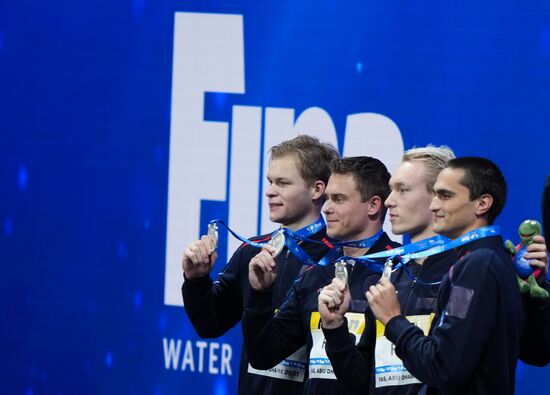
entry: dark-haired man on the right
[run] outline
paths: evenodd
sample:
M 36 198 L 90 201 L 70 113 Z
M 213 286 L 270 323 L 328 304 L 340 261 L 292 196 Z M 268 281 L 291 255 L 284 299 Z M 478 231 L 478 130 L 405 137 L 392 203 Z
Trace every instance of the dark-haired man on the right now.
M 504 206 L 507 188 L 503 175 L 495 164 L 484 158 L 467 157 L 450 160 L 445 169 L 440 173 L 434 186 L 434 197 L 430 208 L 435 214 L 434 231 L 453 240 L 464 240 L 464 244 L 457 248 L 458 259 L 442 282 L 437 301 L 437 313 L 427 336 L 407 320 L 401 313 L 394 286 L 385 278 L 367 291 L 367 298 L 372 311 L 385 327 L 385 335 L 395 346 L 395 350 L 409 372 L 425 384 L 420 393 L 437 394 L 514 394 L 515 370 L 520 351 L 522 331 L 522 302 L 517 285 L 514 267 L 503 246 L 502 237 L 491 233 L 491 225 Z

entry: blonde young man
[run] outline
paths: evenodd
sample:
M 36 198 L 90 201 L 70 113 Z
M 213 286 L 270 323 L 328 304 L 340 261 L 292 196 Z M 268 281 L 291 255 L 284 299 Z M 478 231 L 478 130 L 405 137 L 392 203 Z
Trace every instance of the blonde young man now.
M 326 231 L 320 213 L 325 197 L 325 189 L 330 173 L 329 163 L 338 158 L 338 152 L 334 147 L 309 136 L 302 135 L 284 142 L 270 149 L 271 159 L 267 176 L 270 185 L 265 194 L 268 200 L 270 220 L 296 232 L 304 232 L 319 243 L 304 242 L 299 247 L 313 260 L 319 260 L 328 252 L 330 244 L 326 240 Z M 221 336 L 241 320 L 243 309 L 243 300 L 249 289 L 248 263 L 261 250 L 248 244 L 243 244 L 235 253 L 214 282 L 209 274 L 217 258 L 217 252 L 212 252 L 209 238 L 205 236 L 188 246 L 184 253 L 182 265 L 185 279 L 182 289 L 185 308 L 193 326 L 201 337 L 212 338 Z M 246 352 L 243 346 L 239 375 L 239 394 L 302 394 L 303 383 L 281 370 L 261 371 L 249 366 Z M 294 280 L 304 268 L 304 262 L 285 247 L 277 258 L 279 276 L 274 284 L 272 302 L 275 307 L 279 307 Z M 259 243 L 268 242 L 272 234 L 265 234 L 251 239 Z

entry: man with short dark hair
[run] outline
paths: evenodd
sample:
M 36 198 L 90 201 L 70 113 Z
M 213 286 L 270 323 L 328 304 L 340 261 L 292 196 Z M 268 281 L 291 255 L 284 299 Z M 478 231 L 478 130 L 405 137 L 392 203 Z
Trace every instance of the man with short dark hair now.
M 428 336 L 408 321 L 401 313 L 394 286 L 386 278 L 368 289 L 367 299 L 374 314 L 385 327 L 385 335 L 395 346 L 396 353 L 403 361 L 406 369 L 428 387 L 423 389 L 428 393 L 449 393 L 464 394 L 475 393 L 514 394 L 515 369 L 520 350 L 522 330 L 522 306 L 513 265 L 503 246 L 502 240 L 495 228 L 489 227 L 501 211 L 506 199 L 506 183 L 498 167 L 488 159 L 473 157 L 452 159 L 446 168 L 440 173 L 434 186 L 434 197 L 430 207 L 435 216 L 434 231 L 453 240 L 457 246 L 458 259 L 441 284 L 437 304 L 437 314 L 434 319 Z
M 272 300 L 272 281 L 279 276 L 279 264 L 272 258 L 269 249 L 265 249 L 251 260 L 249 268 L 250 287 L 242 321 L 243 336 L 251 365 L 261 369 L 267 369 L 277 364 L 287 355 L 306 346 L 309 368 L 304 393 L 313 394 L 346 394 L 345 387 L 336 380 L 324 348 L 324 337 L 320 325 L 320 315 L 318 309 L 318 294 L 320 289 L 331 281 L 335 274 L 335 261 L 325 266 L 314 266 L 304 272 L 293 284 L 286 300 L 276 313 Z M 362 256 L 367 252 L 378 252 L 398 246 L 382 230 L 385 208 L 383 203 L 389 192 L 388 183 L 390 176 L 385 166 L 379 160 L 368 157 L 352 157 L 333 162 L 331 175 L 326 190 L 327 200 L 323 208 L 327 224 L 327 236 L 340 241 L 354 243 L 343 247 L 342 255 L 352 257 Z M 359 338 L 364 328 L 364 311 L 366 304 L 364 296 L 374 272 L 349 258 L 345 276 L 349 281 L 351 296 L 351 307 L 346 316 L 350 323 L 350 331 Z
M 322 143 L 315 137 L 302 135 L 283 142 L 270 149 L 271 159 L 267 177 L 270 185 L 265 194 L 268 200 L 270 220 L 295 232 L 306 231 L 315 242 L 300 243 L 300 247 L 312 260 L 319 261 L 329 250 L 330 244 L 326 240 L 326 230 L 320 212 L 324 200 L 326 183 L 330 175 L 329 163 L 338 158 L 338 153 L 332 145 Z M 248 274 L 248 263 L 261 250 L 249 244 L 242 244 L 213 283 L 209 275 L 218 255 L 205 235 L 199 240 L 195 241 L 185 250 L 182 263 L 185 279 L 182 288 L 185 309 L 192 324 L 200 337 L 213 338 L 221 336 L 240 321 L 243 309 L 243 299 L 249 287 Z M 246 353 L 243 346 L 239 375 L 239 394 L 302 394 L 303 378 L 277 370 L 265 371 L 254 369 L 248 365 Z M 302 259 L 290 253 L 287 246 L 277 258 L 279 276 L 273 287 L 272 302 L 275 307 L 279 307 L 294 280 L 305 266 Z M 272 237 L 267 234 L 251 239 L 259 243 L 267 243 Z

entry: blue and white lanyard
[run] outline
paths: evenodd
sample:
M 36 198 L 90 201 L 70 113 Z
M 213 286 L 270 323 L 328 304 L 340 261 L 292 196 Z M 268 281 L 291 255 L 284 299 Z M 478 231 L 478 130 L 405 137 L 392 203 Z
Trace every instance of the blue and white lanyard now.
M 309 225 L 296 231 L 285 228 L 281 228 L 271 233 L 271 236 L 281 231 L 285 233 L 285 245 L 291 253 L 303 263 L 310 266 L 327 266 L 335 260 L 350 260 L 363 265 L 375 272 L 382 273 L 385 265 L 373 259 L 385 258 L 392 260 L 399 257 L 399 262 L 392 271 L 396 270 L 402 266 L 407 274 L 413 281 L 423 285 L 437 285 L 442 282 L 424 282 L 418 278 L 406 267 L 411 260 L 423 258 L 442 253 L 461 246 L 472 241 L 502 234 L 499 226 L 487 226 L 472 231 L 456 239 L 450 241 L 445 237 L 438 235 L 403 246 L 388 250 L 357 257 L 342 256 L 344 246 L 359 248 L 369 248 L 373 246 L 382 234 L 383 230 L 368 238 L 354 241 L 330 243 L 334 246 L 318 263 L 314 260 L 298 245 L 297 241 L 305 241 L 318 244 L 327 244 L 321 241 L 308 238 L 327 226 L 322 218 Z M 211 224 L 221 224 L 238 240 L 260 249 L 265 243 L 255 242 L 241 236 L 232 230 L 223 220 L 218 219 L 210 221 Z
M 318 262 L 313 259 L 298 245 L 297 241 L 308 242 L 326 245 L 326 243 L 321 241 L 310 239 L 309 237 L 320 231 L 326 226 L 322 216 L 319 220 L 305 227 L 295 231 L 283 227 L 271 233 L 271 236 L 281 231 L 285 234 L 285 245 L 292 254 L 304 264 L 310 266 L 326 266 L 342 255 L 342 251 L 344 246 L 359 248 L 369 248 L 376 243 L 384 231 L 381 230 L 371 237 L 359 240 L 344 242 L 331 242 L 332 247 L 326 255 Z M 210 221 L 211 224 L 219 224 L 223 226 L 236 238 L 242 242 L 261 249 L 263 245 L 268 243 L 263 243 L 255 242 L 241 236 L 235 232 L 222 220 L 218 219 Z
M 326 266 L 333 262 L 336 259 L 340 260 L 342 255 L 344 245 L 345 246 L 359 248 L 371 248 L 378 240 L 383 233 L 382 229 L 374 235 L 368 238 L 354 241 L 333 243 L 334 247 L 316 264 L 322 266 Z
M 472 241 L 488 237 L 497 236 L 501 235 L 501 229 L 497 226 L 486 226 L 470 232 L 442 246 L 435 247 L 431 249 L 413 254 L 404 257 L 405 261 L 403 266 L 406 273 L 414 282 L 423 285 L 432 286 L 441 284 L 442 280 L 434 282 L 426 282 L 413 275 L 407 266 L 407 263 L 411 261 L 409 260 L 427 257 L 445 252 L 459 247 Z
M 468 233 L 443 245 L 437 246 L 424 251 L 408 254 L 400 257 L 400 262 L 398 266 L 403 266 L 405 272 L 413 282 L 423 285 L 430 286 L 441 284 L 441 280 L 433 282 L 427 282 L 422 280 L 414 275 L 407 266 L 411 260 L 424 258 L 445 252 L 455 248 L 457 248 L 472 241 L 487 237 L 496 236 L 501 234 L 500 227 L 496 226 L 487 226 L 475 230 Z
M 326 227 L 325 222 L 321 216 L 320 219 L 311 224 L 304 227 L 294 232 L 287 228 L 281 228 L 271 233 L 271 238 L 278 232 L 282 231 L 285 235 L 285 245 L 293 255 L 305 264 L 310 265 L 316 264 L 316 261 L 314 260 L 296 243 L 295 238 L 299 240 L 311 240 L 307 238 L 313 235 Z M 263 245 L 268 244 L 268 243 L 255 242 L 241 236 L 235 232 L 222 220 L 218 219 L 210 221 L 210 224 L 219 224 L 226 228 L 235 238 L 254 247 L 261 249 Z
M 381 230 L 374 235 L 368 238 L 358 240 L 348 241 L 330 241 L 333 246 L 343 247 L 346 246 L 358 248 L 370 248 L 378 239 L 383 232 L 382 228 Z M 312 239 L 294 232 L 293 234 L 294 238 L 300 241 L 304 242 L 304 241 L 316 244 L 325 244 L 324 242 Z M 288 229 L 284 228 L 288 232 L 292 232 Z
M 285 235 L 285 245 L 292 254 L 303 263 L 311 267 L 318 263 L 312 258 L 300 247 L 296 241 L 307 240 L 309 236 L 313 235 L 326 226 L 322 216 L 318 221 L 299 230 L 295 232 L 289 229 L 284 227 L 280 229 Z
M 392 261 L 395 257 L 406 256 L 415 252 L 428 249 L 445 244 L 450 240 L 446 238 L 438 235 L 403 246 L 388 250 L 357 257 L 341 257 L 345 260 L 350 259 L 367 267 L 374 272 L 381 273 L 383 272 L 384 264 L 374 260 L 375 259 L 386 258 Z M 402 264 L 400 263 L 392 270 L 396 270 Z
M 456 239 L 450 241 L 446 238 L 442 236 L 436 236 L 393 249 L 372 254 L 368 254 L 360 257 L 343 257 L 340 259 L 352 259 L 365 265 L 375 272 L 382 273 L 384 268 L 384 264 L 374 261 L 373 258 L 387 258 L 391 260 L 399 257 L 399 263 L 394 267 L 392 272 L 403 266 L 406 273 L 413 281 L 423 285 L 437 285 L 441 283 L 441 280 L 436 282 L 425 282 L 416 277 L 407 267 L 408 263 L 414 259 L 424 258 L 445 252 L 459 247 L 472 241 L 481 239 L 486 237 L 497 236 L 501 234 L 500 226 L 487 226 L 472 231 Z
M 498 236 L 501 234 L 501 230 L 499 226 L 487 226 L 471 231 L 460 237 L 442 245 L 423 251 L 403 256 L 402 259 L 409 260 L 427 257 L 445 252 L 459 247 L 470 242 L 484 238 L 494 236 Z

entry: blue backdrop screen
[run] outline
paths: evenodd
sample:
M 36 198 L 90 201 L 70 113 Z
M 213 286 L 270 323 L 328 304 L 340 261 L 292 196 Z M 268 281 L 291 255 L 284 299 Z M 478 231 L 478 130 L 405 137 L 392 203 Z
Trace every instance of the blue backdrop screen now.
M 160 1 L 132 0 L 53 2 L 27 1 L 0 2 L 0 245 L 1 367 L 0 394 L 236 394 L 240 346 L 240 326 L 216 340 L 200 340 L 187 319 L 179 294 L 182 278 L 179 259 L 187 243 L 201 234 L 211 218 L 225 218 L 247 236 L 270 230 L 262 205 L 264 153 L 274 142 L 307 130 L 335 143 L 343 154 L 379 154 L 391 168 L 405 149 L 430 143 L 450 145 L 458 154 L 490 157 L 501 167 L 509 183 L 508 203 L 498 222 L 506 238 L 516 239 L 517 225 L 526 218 L 540 219 L 540 199 L 545 178 L 550 172 L 548 153 L 550 146 L 550 7 L 543 1 L 436 2 L 312 1 Z M 541 393 L 548 385 L 548 369 L 518 365 L 516 394 Z M 220 257 L 214 271 L 218 273 L 237 244 L 221 233 Z M 390 137 L 381 143 L 375 125 Z M 243 216 L 245 206 L 255 208 Z

